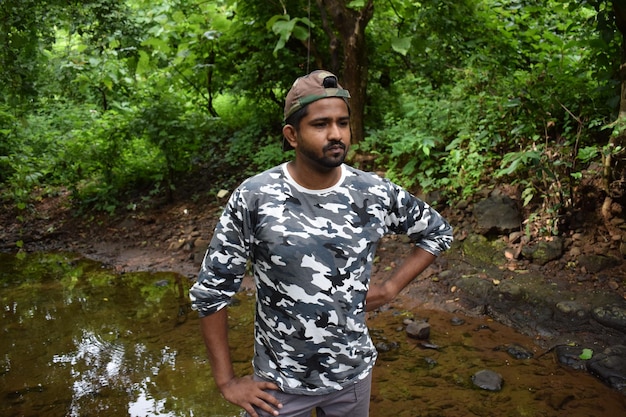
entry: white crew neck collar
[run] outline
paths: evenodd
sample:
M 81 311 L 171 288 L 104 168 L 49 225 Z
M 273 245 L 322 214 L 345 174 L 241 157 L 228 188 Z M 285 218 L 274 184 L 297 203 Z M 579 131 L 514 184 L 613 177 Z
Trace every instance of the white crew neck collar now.
M 310 194 L 321 194 L 326 193 L 333 190 L 337 187 L 342 184 L 345 178 L 346 174 L 346 168 L 345 164 L 340 165 L 341 170 L 341 174 L 339 178 L 335 184 L 330 187 L 322 189 L 310 189 L 303 186 L 296 182 L 294 178 L 290 174 L 287 166 L 289 162 L 285 162 L 281 167 L 284 174 L 286 178 L 287 182 L 294 186 L 298 191 Z

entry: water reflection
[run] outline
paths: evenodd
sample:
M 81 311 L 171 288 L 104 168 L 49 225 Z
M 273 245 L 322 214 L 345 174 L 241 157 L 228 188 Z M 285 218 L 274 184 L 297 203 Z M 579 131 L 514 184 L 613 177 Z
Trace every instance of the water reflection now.
M 137 398 L 129 403 L 128 411 L 130 417 L 143 417 L 147 416 L 170 417 L 175 417 L 178 415 L 172 412 L 166 411 L 166 399 L 156 400 L 151 398 L 147 386 L 152 383 L 150 378 L 148 377 L 139 384 L 133 387 L 133 388 L 138 394 Z M 195 415 L 190 411 L 190 416 Z
M 0 341 L 0 415 L 76 416 L 95 415 L 118 416 L 236 416 L 240 412 L 218 396 L 204 358 L 205 352 L 197 329 L 197 321 L 187 321 L 188 314 L 186 294 L 182 289 L 187 287 L 187 279 L 171 273 L 144 273 L 117 275 L 95 263 L 68 254 L 23 256 L 22 258 L 0 255 L 0 276 L 2 311 L 2 337 Z
M 0 349 L 0 415 L 15 416 L 192 416 L 235 417 L 243 414 L 221 398 L 210 375 L 195 313 L 189 311 L 186 292 L 189 283 L 182 277 L 168 273 L 114 274 L 97 264 L 66 254 L 17 257 L 0 254 L 0 299 L 2 306 Z M 399 347 L 381 355 L 375 368 L 371 416 L 375 417 L 456 416 L 586 416 L 625 415 L 625 398 L 588 375 L 560 367 L 550 355 L 528 360 L 514 360 L 496 346 L 515 343 L 533 348 L 531 340 L 483 318 L 467 318 L 463 326 L 450 326 L 450 315 L 439 312 L 399 312 L 394 310 L 371 316 L 369 321 L 376 343 L 382 342 Z M 240 294 L 237 305 L 231 308 L 231 343 L 236 373 L 249 373 L 253 344 L 252 329 L 253 295 Z M 427 315 L 432 326 L 431 341 L 440 346 L 440 350 L 425 350 L 407 338 L 402 329 L 402 320 L 411 315 Z M 505 377 L 505 388 L 496 394 L 471 387 L 470 375 L 482 368 L 494 369 Z
M 73 416 L 81 416 L 80 404 L 87 398 L 98 394 L 102 389 L 119 381 L 126 382 L 122 372 L 124 363 L 125 349 L 123 345 L 106 341 L 92 331 L 83 330 L 80 339 L 73 340 L 77 350 L 73 352 L 53 356 L 52 363 L 69 367 L 69 372 L 73 380 L 72 389 L 73 393 L 71 406 L 69 406 L 68 415 Z

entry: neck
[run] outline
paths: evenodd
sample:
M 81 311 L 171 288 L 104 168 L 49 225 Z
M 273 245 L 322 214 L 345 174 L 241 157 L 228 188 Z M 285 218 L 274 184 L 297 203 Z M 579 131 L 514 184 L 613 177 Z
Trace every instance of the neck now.
M 287 168 L 292 178 L 302 187 L 312 190 L 319 190 L 329 188 L 335 185 L 340 180 L 342 173 L 342 167 L 340 166 L 331 168 L 319 169 L 313 169 L 305 164 L 298 163 L 297 159 L 288 163 Z

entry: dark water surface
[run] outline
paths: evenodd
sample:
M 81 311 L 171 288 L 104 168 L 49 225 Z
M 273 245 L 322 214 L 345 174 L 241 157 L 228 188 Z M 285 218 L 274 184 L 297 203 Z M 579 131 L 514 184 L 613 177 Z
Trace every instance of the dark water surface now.
M 116 274 L 98 264 L 70 254 L 38 254 L 18 256 L 0 254 L 0 296 L 2 307 L 0 346 L 0 416 L 241 416 L 240 410 L 221 399 L 213 382 L 198 329 L 198 318 L 188 307 L 187 278 L 171 273 L 140 273 Z M 460 317 L 466 322 L 457 326 L 451 325 L 451 314 L 437 311 L 390 311 L 371 316 L 369 323 L 376 342 L 399 347 L 381 354 L 375 369 L 371 411 L 372 417 L 433 416 L 556 416 L 581 417 L 626 415 L 626 398 L 587 374 L 559 366 L 552 354 L 541 355 L 532 340 L 485 318 Z M 237 373 L 249 372 L 252 350 L 253 294 L 239 294 L 237 306 L 231 307 L 231 342 Z M 427 349 L 405 336 L 402 323 L 406 318 L 427 318 L 432 326 L 430 342 L 439 346 L 439 350 Z M 504 377 L 504 386 L 501 392 L 485 391 L 472 387 L 471 376 L 482 368 L 498 372 Z M 536 353 L 533 359 L 513 359 L 503 347 L 516 343 Z

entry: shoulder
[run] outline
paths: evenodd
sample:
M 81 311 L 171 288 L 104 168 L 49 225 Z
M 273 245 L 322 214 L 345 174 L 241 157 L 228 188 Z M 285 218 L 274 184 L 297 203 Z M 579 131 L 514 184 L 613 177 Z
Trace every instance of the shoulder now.
M 393 193 L 397 193 L 401 188 L 386 178 L 374 172 L 363 171 L 353 167 L 346 165 L 346 185 L 362 190 L 378 190 L 378 192 Z
M 274 167 L 250 177 L 245 180 L 241 183 L 240 188 L 244 188 L 253 189 L 262 186 L 270 184 L 275 183 L 282 180 L 284 176 L 282 165 L 279 165 Z
M 232 193 L 229 200 L 231 207 L 243 209 L 247 207 L 250 209 L 257 207 L 265 201 L 279 199 L 285 192 L 285 176 L 281 165 L 279 165 L 250 177 L 243 181 Z
M 246 179 L 236 188 L 233 194 L 236 194 L 240 196 L 245 195 L 256 195 L 265 193 L 269 193 L 273 194 L 279 190 L 282 190 L 285 179 L 281 164 L 279 165 L 257 174 Z
M 353 167 L 349 165 L 344 165 L 346 174 L 346 178 L 347 178 L 353 181 L 361 181 L 368 182 L 374 184 L 388 183 L 389 181 L 378 174 L 374 172 L 363 171 L 359 169 Z

